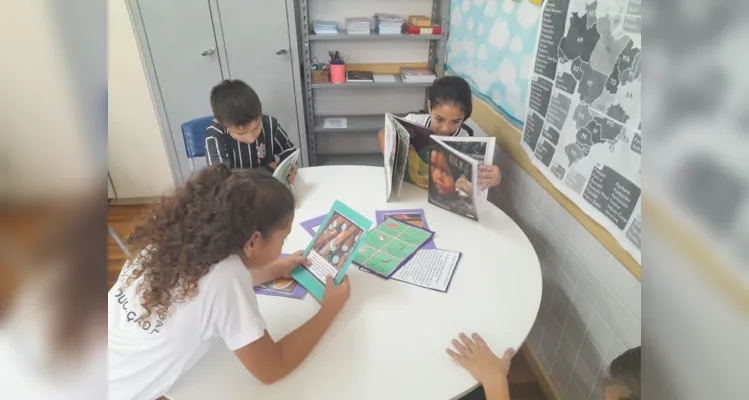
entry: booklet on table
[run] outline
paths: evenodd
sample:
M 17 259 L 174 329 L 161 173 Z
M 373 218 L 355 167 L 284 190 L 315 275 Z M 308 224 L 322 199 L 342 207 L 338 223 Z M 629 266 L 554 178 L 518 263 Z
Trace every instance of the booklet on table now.
M 376 223 L 380 224 L 387 218 L 391 218 L 428 230 L 430 230 L 426 219 L 424 209 L 402 209 L 400 210 L 376 210 Z M 432 238 L 423 245 L 420 249 L 432 249 L 436 248 L 433 238 Z
M 393 274 L 391 279 L 442 292 L 447 292 L 456 268 L 461 258 L 462 254 L 459 252 L 437 249 L 421 249 L 404 265 Z
M 434 233 L 429 231 L 393 218 L 387 218 L 369 233 L 356 253 L 354 260 L 356 264 L 386 278 L 390 277 L 414 255 L 426 242 L 430 241 Z
M 456 268 L 463 255 L 459 252 L 437 249 L 432 237 L 417 250 L 409 260 L 391 274 L 390 279 L 437 291 L 446 292 L 448 289 Z M 376 220 L 378 225 L 389 218 L 405 222 L 411 225 L 429 230 L 427 220 L 423 209 L 402 209 L 398 210 L 376 210 Z M 324 222 L 327 214 L 304 221 L 300 223 L 311 236 L 315 236 L 319 228 Z M 386 278 L 367 268 L 360 265 L 359 270 L 382 278 Z M 375 233 L 374 229 L 370 234 Z

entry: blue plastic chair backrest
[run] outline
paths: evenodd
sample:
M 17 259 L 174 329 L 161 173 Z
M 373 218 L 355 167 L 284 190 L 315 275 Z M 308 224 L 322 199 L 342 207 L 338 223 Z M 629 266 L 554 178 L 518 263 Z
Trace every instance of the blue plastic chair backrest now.
M 186 152 L 188 158 L 203 157 L 205 156 L 205 142 L 206 130 L 211 124 L 214 118 L 213 116 L 204 117 L 195 119 L 182 124 L 182 131 Z

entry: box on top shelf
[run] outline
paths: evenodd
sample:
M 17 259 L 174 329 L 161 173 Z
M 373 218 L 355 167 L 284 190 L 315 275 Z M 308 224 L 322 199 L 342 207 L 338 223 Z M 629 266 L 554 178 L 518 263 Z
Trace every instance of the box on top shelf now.
M 419 27 L 415 25 L 408 23 L 410 24 L 406 24 L 406 33 L 413 35 L 441 35 L 441 28 L 438 24 L 430 27 Z
M 431 27 L 432 25 L 431 19 L 429 17 L 417 15 L 412 15 L 408 17 L 408 23 L 415 26 L 420 28 L 424 28 Z

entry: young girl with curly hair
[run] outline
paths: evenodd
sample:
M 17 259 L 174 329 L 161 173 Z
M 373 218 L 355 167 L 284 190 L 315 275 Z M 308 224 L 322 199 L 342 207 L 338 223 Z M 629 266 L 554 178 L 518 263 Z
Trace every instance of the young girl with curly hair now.
M 132 254 L 140 254 L 125 265 L 118 280 L 108 294 L 109 355 L 109 399 L 154 399 L 162 395 L 204 355 L 212 338 L 220 338 L 259 381 L 269 385 L 289 374 L 304 360 L 326 331 L 349 297 L 350 290 L 347 278 L 338 286 L 329 277 L 320 311 L 308 321 L 278 341 L 269 336 L 253 290 L 254 286 L 288 275 L 300 263 L 309 263 L 300 253 L 278 260 L 284 241 L 291 229 L 294 210 L 294 197 L 287 187 L 269 175 L 249 170 L 232 173 L 225 164 L 216 164 L 203 169 L 170 197 L 165 198 L 134 231 L 127 241 Z

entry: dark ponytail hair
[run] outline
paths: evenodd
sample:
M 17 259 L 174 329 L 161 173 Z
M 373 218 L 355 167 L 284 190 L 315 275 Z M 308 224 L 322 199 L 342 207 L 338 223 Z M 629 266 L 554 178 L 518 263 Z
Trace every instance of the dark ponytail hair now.
M 277 229 L 294 214 L 294 197 L 285 185 L 263 171 L 245 170 L 233 173 L 225 164 L 215 164 L 200 171 L 181 188 L 154 208 L 149 216 L 138 225 L 128 239 L 128 245 L 133 255 L 144 250 L 137 260 L 139 264 L 128 279 L 129 284 L 142 275 L 144 279 L 138 288 L 145 313 L 141 320 L 147 320 L 154 312 L 162 319 L 166 318 L 171 304 L 188 300 L 197 294 L 198 280 L 207 273 L 212 265 L 241 250 L 254 232 L 259 231 L 264 237 Z
M 429 97 L 430 107 L 433 108 L 443 104 L 455 105 L 464 112 L 464 120 L 466 120 L 472 115 L 472 94 L 470 86 L 466 80 L 460 77 L 459 76 L 445 76 L 435 81 L 429 89 Z

